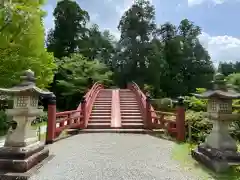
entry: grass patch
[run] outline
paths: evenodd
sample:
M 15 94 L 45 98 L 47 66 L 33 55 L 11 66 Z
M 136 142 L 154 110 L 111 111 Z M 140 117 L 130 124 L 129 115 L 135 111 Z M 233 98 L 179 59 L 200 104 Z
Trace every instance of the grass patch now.
M 196 145 L 185 143 L 181 144 L 175 144 L 175 146 L 172 152 L 172 157 L 173 159 L 178 161 L 182 165 L 183 169 L 184 170 L 193 172 L 195 174 L 204 180 L 211 180 L 209 179 L 216 180 L 240 180 L 240 166 L 232 168 L 228 171 L 229 172 L 218 174 L 220 173 L 216 173 L 208 169 L 194 160 L 191 156 L 190 154 L 190 150 L 196 146 Z
M 46 132 L 44 133 L 39 134 L 39 131 L 40 127 L 46 125 L 46 122 L 41 122 L 43 123 L 39 123 L 31 126 L 32 128 L 37 130 L 38 132 L 38 137 L 40 141 L 45 141 L 46 139 Z
M 44 133 L 40 135 L 39 140 L 41 141 L 45 141 L 46 139 L 46 133 Z
M 32 125 L 32 127 L 34 127 L 38 128 L 38 127 L 47 125 L 47 122 L 43 122 L 36 124 Z

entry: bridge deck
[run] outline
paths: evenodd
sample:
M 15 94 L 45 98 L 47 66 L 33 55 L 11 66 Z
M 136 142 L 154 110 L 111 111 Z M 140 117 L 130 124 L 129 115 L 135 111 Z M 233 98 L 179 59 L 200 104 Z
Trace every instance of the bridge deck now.
M 199 179 L 194 175 L 182 170 L 177 162 L 171 159 L 171 150 L 175 143 L 168 141 L 159 139 L 148 135 L 136 134 L 80 134 L 57 142 L 49 146 L 51 154 L 55 154 L 55 157 L 39 169 L 39 173 L 31 177 L 30 180 L 89 180 L 158 180 L 195 180 Z

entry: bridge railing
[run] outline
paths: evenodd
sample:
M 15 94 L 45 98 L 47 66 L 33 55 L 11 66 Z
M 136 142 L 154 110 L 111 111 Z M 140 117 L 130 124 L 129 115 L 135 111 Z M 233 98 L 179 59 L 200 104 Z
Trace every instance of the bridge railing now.
M 153 118 L 151 117 L 156 117 L 156 114 L 154 108 L 150 105 L 152 104 L 148 103 L 148 99 L 144 93 L 142 91 L 138 85 L 134 82 L 128 84 L 128 89 L 132 90 L 133 91 L 137 98 L 138 103 L 140 106 L 142 115 L 144 118 L 144 124 L 145 128 L 150 129 L 151 129 L 151 121 L 153 121 Z M 148 109 L 150 109 L 150 113 L 151 112 L 149 115 Z
M 56 113 L 56 127 L 55 131 L 56 135 L 54 136 L 58 136 L 58 134 L 62 132 L 64 129 L 75 128 L 80 128 L 83 123 L 82 118 L 81 109 L 79 110 L 68 111 Z
M 93 103 L 99 91 L 105 87 L 101 84 L 102 83 L 96 82 L 86 94 L 83 98 L 82 102 L 79 105 L 76 110 L 60 112 L 56 112 L 56 102 L 55 97 L 52 97 L 52 98 L 49 103 L 48 108 L 48 121 L 47 128 L 46 143 L 53 143 L 56 138 L 66 129 L 81 129 L 86 127 L 88 122 L 89 117 L 91 112 Z
M 167 130 L 168 133 L 173 135 L 177 133 L 176 120 L 177 122 L 177 113 L 169 112 L 155 111 L 156 115 L 156 116 L 151 117 L 153 118 L 152 127 L 156 129 L 163 129 Z
M 146 106 L 146 97 L 139 87 L 135 82 L 131 82 L 133 83 L 128 83 L 127 88 L 131 90 L 136 95 L 138 103 L 140 106 L 141 111 L 142 115 L 144 118 L 144 124 L 145 128 L 149 128 L 147 127 Z
M 128 83 L 128 88 L 134 92 L 138 100 L 144 119 L 145 128 L 152 130 L 155 129 L 164 129 L 170 134 L 175 135 L 178 141 L 184 141 L 185 139 L 185 111 L 183 105 L 183 99 L 180 98 L 178 101 L 178 104 L 175 112 L 168 112 L 156 111 L 151 104 L 150 99 L 150 97 L 147 97 L 141 90 L 138 85 L 134 82 L 133 82 L 129 84 Z
M 89 119 L 93 104 L 95 100 L 97 95 L 101 89 L 105 89 L 104 88 L 103 84 L 102 84 L 98 82 L 96 82 L 92 87 L 86 94 L 84 97 L 82 104 L 77 108 L 81 108 L 83 112 L 84 126 L 84 127 L 88 127 L 87 126 Z

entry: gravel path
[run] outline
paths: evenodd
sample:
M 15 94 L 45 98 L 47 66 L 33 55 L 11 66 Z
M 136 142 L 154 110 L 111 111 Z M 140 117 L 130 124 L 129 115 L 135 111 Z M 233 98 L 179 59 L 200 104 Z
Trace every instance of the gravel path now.
M 171 159 L 171 149 L 175 146 L 173 142 L 160 139 L 148 135 L 130 134 L 80 134 L 57 142 L 49 146 L 51 153 L 56 156 L 41 168 L 39 173 L 31 177 L 30 180 L 198 180 L 198 178 L 194 175 L 182 170 L 177 162 Z

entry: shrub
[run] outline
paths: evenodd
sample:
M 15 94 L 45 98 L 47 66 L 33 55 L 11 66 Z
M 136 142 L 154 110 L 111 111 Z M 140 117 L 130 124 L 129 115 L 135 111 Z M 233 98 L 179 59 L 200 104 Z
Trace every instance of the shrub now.
M 235 120 L 230 126 L 229 131 L 231 136 L 234 138 L 238 140 L 240 140 L 240 121 L 239 120 Z
M 48 118 L 48 114 L 49 113 L 45 112 L 40 116 L 41 121 L 43 122 L 47 122 Z
M 43 122 L 47 122 L 48 118 L 48 116 L 47 112 L 44 112 L 43 114 L 38 117 L 33 121 L 32 120 L 32 125 L 35 125 Z
M 207 109 L 207 100 L 203 99 L 200 99 L 193 96 L 185 96 L 184 99 L 185 105 L 187 109 L 199 112 L 200 111 L 206 111 Z M 197 94 L 201 94 L 205 92 L 207 90 L 204 88 L 196 88 L 196 92 Z
M 196 112 L 191 110 L 187 110 L 189 111 L 186 111 L 186 121 L 187 137 L 189 137 L 188 130 L 188 125 L 190 122 L 191 126 L 191 138 L 193 142 L 203 142 L 207 134 L 209 134 L 212 128 L 212 124 L 209 120 L 209 119 L 204 116 L 204 112 Z M 229 130 L 230 134 L 234 139 L 239 140 L 240 140 L 240 122 L 239 120 L 235 120 L 230 126 Z
M 10 124 L 6 114 L 5 111 L 1 110 L 0 111 L 0 136 L 5 135 L 5 133 L 6 133 L 8 129 Z
M 153 91 L 154 87 L 150 85 L 146 84 L 144 84 L 143 91 L 149 93 L 148 96 L 149 94 L 151 98 L 153 95 Z
M 151 104 L 152 104 L 154 108 L 158 111 L 172 111 L 173 109 L 173 103 L 171 99 L 169 98 L 165 98 L 161 99 L 156 99 L 152 100 Z
M 232 109 L 233 107 L 233 112 L 240 113 L 240 100 L 236 99 L 238 100 L 233 100 Z
M 240 120 L 238 119 L 236 120 L 231 124 L 229 129 L 230 131 L 231 137 L 232 135 L 235 139 L 240 140 Z M 236 113 L 240 113 L 240 100 L 233 100 L 232 109 L 233 107 L 233 112 Z
M 203 142 L 207 134 L 210 133 L 211 128 L 212 130 L 212 125 L 208 118 L 207 119 L 204 115 L 204 112 L 195 112 L 191 110 L 188 110 L 186 113 L 186 128 L 188 128 L 188 124 L 190 123 L 191 127 L 191 137 L 192 141 L 197 142 Z M 188 130 L 187 132 L 187 137 L 189 137 Z
M 193 96 L 185 96 L 184 99 L 185 105 L 187 109 L 199 112 L 202 111 L 206 111 L 207 109 L 207 100 L 197 98 Z

